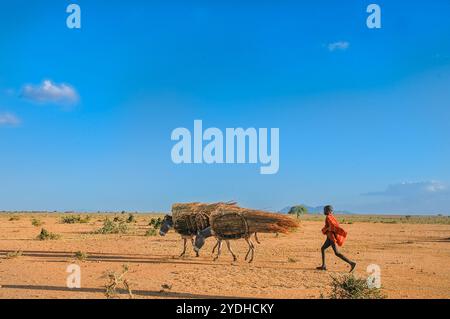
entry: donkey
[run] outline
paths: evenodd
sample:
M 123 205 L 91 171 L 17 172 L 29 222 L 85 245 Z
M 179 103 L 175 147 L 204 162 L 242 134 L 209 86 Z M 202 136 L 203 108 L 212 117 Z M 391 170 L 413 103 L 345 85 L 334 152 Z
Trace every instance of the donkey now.
M 163 220 L 159 232 L 160 236 L 164 237 L 168 232 L 170 229 L 174 227 L 174 224 L 172 216 L 168 215 L 166 215 Z M 195 243 L 194 239 L 194 235 L 188 235 L 180 234 L 184 242 L 183 243 L 183 250 L 179 257 L 181 257 L 185 256 L 187 248 L 187 241 L 190 240 L 192 244 L 193 247 L 195 247 L 194 244 Z M 194 249 L 196 253 L 196 257 L 199 257 L 199 251 L 198 251 Z
M 188 240 L 190 240 L 197 257 L 199 257 L 199 253 L 205 242 L 205 239 L 212 236 L 211 227 L 209 227 L 204 230 L 198 232 L 197 236 L 191 235 L 186 235 L 180 234 L 183 240 L 183 250 L 179 257 L 185 256 L 187 248 L 187 244 Z M 174 224 L 172 216 L 166 215 L 163 220 L 159 232 L 160 236 L 164 237 L 168 232 L 172 228 L 174 228 Z M 215 250 L 218 249 L 217 255 L 214 259 L 215 262 L 221 253 L 222 244 L 222 240 L 217 239 L 217 242 L 213 249 L 212 254 L 214 254 Z M 229 240 L 225 240 L 227 245 L 227 247 L 233 257 L 233 261 L 237 261 L 237 258 L 232 249 Z M 256 232 L 255 234 L 255 238 L 259 245 L 259 242 Z

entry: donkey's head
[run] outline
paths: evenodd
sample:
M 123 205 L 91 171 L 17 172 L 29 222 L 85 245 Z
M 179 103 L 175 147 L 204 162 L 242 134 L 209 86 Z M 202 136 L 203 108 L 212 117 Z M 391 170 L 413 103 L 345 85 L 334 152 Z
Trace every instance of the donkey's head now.
M 166 215 L 163 220 L 161 225 L 160 230 L 159 232 L 160 236 L 165 236 L 170 229 L 173 228 L 173 220 L 172 216 L 168 215 Z
M 195 238 L 194 249 L 194 251 L 198 253 L 203 246 L 204 246 L 206 239 L 207 238 L 212 236 L 212 231 L 211 227 L 209 227 L 199 232 L 198 232 Z

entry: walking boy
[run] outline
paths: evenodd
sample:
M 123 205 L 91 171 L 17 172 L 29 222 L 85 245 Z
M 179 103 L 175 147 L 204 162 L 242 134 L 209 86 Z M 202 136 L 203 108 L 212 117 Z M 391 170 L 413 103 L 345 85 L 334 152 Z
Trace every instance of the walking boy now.
M 351 268 L 350 271 L 351 272 L 355 269 L 356 263 L 350 260 L 338 251 L 336 244 L 341 247 L 343 245 L 347 235 L 347 232 L 339 226 L 339 224 L 335 218 L 333 214 L 333 207 L 329 205 L 324 207 L 324 215 L 326 215 L 325 226 L 322 230 L 322 233 L 327 236 L 327 238 L 321 249 L 322 259 L 322 266 L 316 268 L 319 270 L 327 271 L 325 260 L 325 250 L 331 246 L 336 256 L 349 264 Z

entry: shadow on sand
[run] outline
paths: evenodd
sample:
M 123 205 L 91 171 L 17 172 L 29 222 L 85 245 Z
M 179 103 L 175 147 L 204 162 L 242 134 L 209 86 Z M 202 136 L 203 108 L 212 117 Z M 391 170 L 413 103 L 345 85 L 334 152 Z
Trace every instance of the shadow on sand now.
M 235 297 L 215 295 L 208 295 L 185 293 L 161 291 L 155 291 L 133 290 L 133 295 L 145 297 L 171 298 L 190 299 L 242 299 L 242 297 Z M 89 288 L 71 289 L 64 287 L 55 286 L 35 285 L 2 285 L 1 289 L 19 289 L 28 290 L 49 291 L 70 292 L 93 293 L 99 293 L 104 294 L 106 289 L 98 288 Z M 118 294 L 128 295 L 128 291 L 121 289 L 117 289 Z
M 129 263 L 139 263 L 162 264 L 187 264 L 210 265 L 210 263 L 197 259 L 193 256 L 190 260 L 188 256 L 183 258 L 172 256 L 174 257 L 166 256 L 132 255 L 126 254 L 117 255 L 105 253 L 95 253 L 87 252 L 88 257 L 85 261 L 99 262 L 97 261 L 106 262 Z M 47 252 L 43 251 L 22 251 L 22 257 L 53 258 L 59 258 L 74 259 L 75 252 L 59 251 L 51 251 Z M 15 253 L 11 250 L 0 250 L 0 254 L 5 256 L 9 253 Z M 46 260 L 49 262 L 60 262 L 60 260 Z M 62 262 L 66 262 L 68 260 L 61 260 Z
M 181 257 L 177 256 L 137 254 L 122 254 L 87 252 L 88 258 L 84 261 L 89 262 L 104 262 L 128 264 L 154 264 L 193 265 L 208 266 L 217 265 L 221 266 L 228 265 L 248 265 L 256 268 L 273 269 L 285 269 L 310 270 L 309 268 L 297 267 L 282 267 L 292 264 L 286 261 L 264 261 L 272 265 L 263 265 L 254 263 L 250 264 L 241 260 L 237 262 L 233 262 L 225 257 L 218 261 L 213 261 L 211 256 L 206 253 L 199 258 L 192 256 Z M 68 260 L 72 260 L 76 261 L 75 252 L 65 251 L 22 251 L 22 257 L 30 257 L 43 258 L 46 262 L 55 263 L 67 262 Z M 11 250 L 0 250 L 0 256 L 5 256 L 9 253 L 15 253 Z

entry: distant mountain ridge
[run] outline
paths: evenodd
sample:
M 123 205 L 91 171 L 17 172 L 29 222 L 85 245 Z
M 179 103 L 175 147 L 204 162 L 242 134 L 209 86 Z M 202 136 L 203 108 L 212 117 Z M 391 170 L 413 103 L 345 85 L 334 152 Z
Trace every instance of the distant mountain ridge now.
M 304 206 L 308 209 L 308 213 L 311 214 L 322 214 L 325 206 L 317 206 L 315 207 L 302 204 L 298 204 Z M 288 214 L 291 208 L 298 205 L 291 205 L 293 206 L 288 206 L 280 210 L 279 213 Z M 335 213 L 338 214 L 349 215 L 353 214 L 352 212 L 344 210 L 336 210 Z

